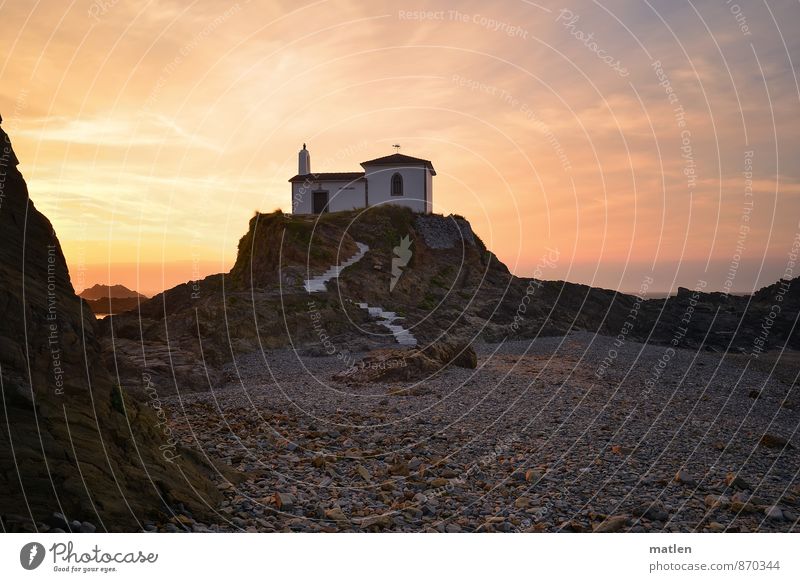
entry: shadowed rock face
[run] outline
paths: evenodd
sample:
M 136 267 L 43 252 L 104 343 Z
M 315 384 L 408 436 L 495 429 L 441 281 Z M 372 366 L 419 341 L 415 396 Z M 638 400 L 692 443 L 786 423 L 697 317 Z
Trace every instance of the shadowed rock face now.
M 5 530 L 13 522 L 28 530 L 54 512 L 64 513 L 67 518 L 92 522 L 101 530 L 140 530 L 141 520 L 157 518 L 180 503 L 198 515 L 206 515 L 219 498 L 209 478 L 212 471 L 174 443 L 163 430 L 153 409 L 120 392 L 108 369 L 104 366 L 94 316 L 74 291 L 61 248 L 50 222 L 33 206 L 7 134 L 0 128 L 0 338 L 0 383 L 4 413 L 0 422 L 0 512 Z

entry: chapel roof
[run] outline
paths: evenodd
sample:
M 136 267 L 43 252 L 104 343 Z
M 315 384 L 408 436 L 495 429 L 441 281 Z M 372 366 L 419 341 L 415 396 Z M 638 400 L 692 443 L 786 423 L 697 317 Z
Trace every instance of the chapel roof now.
M 361 163 L 362 167 L 373 166 L 377 165 L 384 166 L 400 166 L 404 165 L 417 166 L 421 165 L 431 170 L 431 175 L 436 175 L 436 174 L 431 161 L 398 153 L 367 161 Z

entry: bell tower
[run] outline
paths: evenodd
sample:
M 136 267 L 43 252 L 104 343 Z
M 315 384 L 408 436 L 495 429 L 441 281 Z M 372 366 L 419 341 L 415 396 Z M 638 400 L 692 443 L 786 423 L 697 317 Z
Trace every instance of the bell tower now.
M 304 142 L 303 146 L 298 155 L 298 175 L 307 175 L 311 173 L 310 168 L 310 152 L 306 149 L 306 145 Z

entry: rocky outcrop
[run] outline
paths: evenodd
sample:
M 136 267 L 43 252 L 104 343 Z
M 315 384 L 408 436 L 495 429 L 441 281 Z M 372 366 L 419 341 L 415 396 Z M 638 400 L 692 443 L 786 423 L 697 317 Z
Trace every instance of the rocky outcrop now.
M 0 318 L 0 380 L 4 410 L 0 431 L 0 512 L 3 528 L 32 530 L 56 511 L 70 520 L 91 522 L 100 530 L 140 530 L 143 520 L 160 518 L 179 505 L 197 515 L 209 514 L 220 498 L 210 479 L 214 470 L 177 444 L 154 409 L 158 394 L 142 404 L 121 390 L 104 364 L 95 318 L 73 289 L 61 247 L 50 222 L 33 206 L 7 133 L 0 129 Z
M 477 367 L 477 355 L 470 344 L 439 342 L 420 349 L 380 349 L 370 353 L 348 369 L 333 376 L 334 380 L 353 385 L 374 382 L 409 381 L 429 379 L 449 366 L 454 366 L 473 369 Z
M 95 285 L 82 291 L 78 295 L 85 300 L 92 312 L 99 316 L 103 316 L 111 314 L 118 314 L 137 309 L 142 300 L 146 300 L 147 297 L 122 285 L 110 285 L 95 284 Z
M 77 294 L 82 298 L 90 301 L 110 298 L 115 299 L 146 298 L 145 296 L 120 284 L 112 285 L 95 284 L 91 287 L 84 290 Z
M 676 347 L 731 352 L 754 356 L 776 349 L 786 348 L 800 350 L 800 334 L 797 329 L 796 323 L 800 314 L 800 277 L 792 280 L 781 280 L 756 292 L 750 296 L 737 296 L 714 292 L 705 293 L 701 288 L 689 289 L 681 288 L 676 295 L 662 300 L 652 300 L 644 302 L 641 317 L 635 328 L 635 338 L 644 339 L 649 335 L 655 343 L 668 343 Z
M 271 214 L 258 213 L 251 219 L 248 231 L 239 242 L 237 259 L 229 275 L 232 285 L 245 288 L 275 288 L 281 278 L 283 283 L 291 288 L 310 276 L 342 262 L 359 251 L 354 239 L 324 218 L 317 220 L 307 216 L 290 217 L 278 211 Z
M 654 343 L 750 353 L 784 346 L 800 348 L 797 332 L 792 330 L 800 301 L 800 283 L 780 282 L 748 298 L 685 289 L 670 299 L 648 299 L 572 283 L 515 277 L 485 245 L 462 216 L 416 215 L 406 208 L 380 205 L 366 210 L 310 216 L 257 213 L 240 242 L 238 258 L 230 273 L 179 286 L 141 304 L 139 312 L 120 315 L 103 324 L 104 341 L 111 345 L 113 336 L 130 342 L 116 342 L 115 365 L 124 371 L 123 384 L 126 388 L 139 385 L 144 363 L 142 353 L 162 354 L 148 359 L 164 372 L 162 383 L 176 390 L 203 390 L 219 378 L 219 368 L 238 355 L 267 348 L 294 347 L 305 352 L 340 353 L 398 346 L 390 328 L 369 315 L 369 306 L 379 306 L 399 321 L 421 348 L 445 339 L 469 343 L 477 339 L 493 342 L 566 334 L 575 330 Z M 323 274 L 359 252 L 359 244 L 369 247 L 365 255 L 311 296 L 303 287 L 304 281 Z M 777 319 L 769 316 L 778 302 L 782 307 Z M 173 374 L 175 360 L 181 362 L 178 374 Z

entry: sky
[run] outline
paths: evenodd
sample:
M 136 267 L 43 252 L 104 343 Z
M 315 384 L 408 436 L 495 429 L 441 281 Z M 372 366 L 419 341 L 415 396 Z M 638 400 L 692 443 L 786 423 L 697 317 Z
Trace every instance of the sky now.
M 799 272 L 791 263 L 800 233 L 800 85 L 800 3 L 795 0 L 760 2 L 654 0 L 535 2 L 526 0 L 425 2 L 255 0 L 226 3 L 212 0 L 131 2 L 110 0 L 68 1 L 0 2 L 0 110 L 36 206 L 55 224 L 77 290 L 99 283 L 121 283 L 150 295 L 179 283 L 229 269 L 254 211 L 291 210 L 289 178 L 297 172 L 297 151 L 307 142 L 314 171 L 360 171 L 360 162 L 392 153 L 392 144 L 400 143 L 405 154 L 432 160 L 437 172 L 433 192 L 434 212 L 466 216 L 482 239 L 515 274 L 643 293 L 675 291 L 678 286 L 744 293 Z

